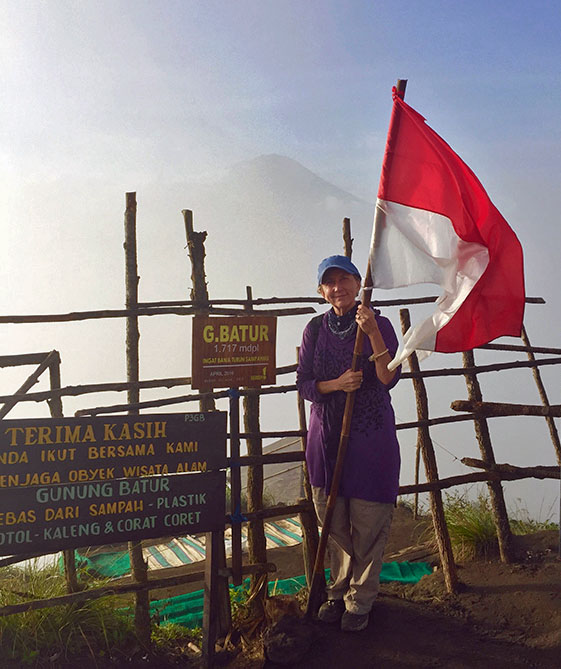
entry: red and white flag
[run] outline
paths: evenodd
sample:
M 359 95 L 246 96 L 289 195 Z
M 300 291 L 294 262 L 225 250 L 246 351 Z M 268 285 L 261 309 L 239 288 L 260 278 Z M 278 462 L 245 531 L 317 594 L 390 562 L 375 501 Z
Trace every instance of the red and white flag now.
M 471 349 L 503 335 L 520 336 L 525 302 L 522 249 L 517 237 L 491 201 L 479 180 L 448 144 L 427 125 L 424 118 L 403 101 L 394 88 L 394 102 L 379 187 L 371 246 L 371 264 L 374 287 L 393 288 L 422 283 L 437 283 L 444 289 L 431 317 L 414 326 L 405 334 L 402 347 L 388 368 L 393 369 L 415 351 L 457 352 Z

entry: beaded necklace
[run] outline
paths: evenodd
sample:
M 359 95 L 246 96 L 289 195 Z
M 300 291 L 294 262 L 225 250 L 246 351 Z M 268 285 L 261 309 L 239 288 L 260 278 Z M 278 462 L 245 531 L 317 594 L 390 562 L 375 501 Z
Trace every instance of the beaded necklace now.
M 340 339 L 343 339 L 355 333 L 357 326 L 355 318 L 357 312 L 358 304 L 354 304 L 356 305 L 349 311 L 341 316 L 336 315 L 332 308 L 328 313 L 328 325 L 330 332 Z

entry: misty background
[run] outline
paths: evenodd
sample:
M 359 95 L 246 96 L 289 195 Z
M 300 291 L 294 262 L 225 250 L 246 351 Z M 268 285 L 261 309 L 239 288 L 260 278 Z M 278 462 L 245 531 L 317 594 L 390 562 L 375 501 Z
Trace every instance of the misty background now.
M 560 12 L 550 3 L 512 3 L 504 7 L 486 3 L 326 1 L 294 2 L 243 0 L 235 3 L 180 1 L 20 2 L 0 0 L 0 52 L 3 93 L 0 99 L 0 277 L 0 312 L 6 315 L 123 308 L 124 302 L 123 217 L 126 191 L 136 191 L 140 301 L 188 299 L 190 271 L 181 209 L 193 209 L 195 229 L 208 231 L 206 269 L 210 298 L 244 298 L 248 284 L 256 297 L 315 296 L 317 263 L 325 256 L 342 251 L 341 219 L 351 217 L 355 264 L 366 268 L 377 185 L 391 108 L 391 88 L 399 76 L 409 80 L 405 98 L 473 169 L 519 238 L 524 251 L 527 295 L 545 297 L 546 306 L 527 305 L 525 323 L 533 345 L 558 346 L 560 325 L 559 126 Z M 125 319 L 56 324 L 0 325 L 1 354 L 60 350 L 63 386 L 125 380 Z M 177 316 L 141 317 L 140 379 L 190 375 L 190 318 Z M 497 461 L 518 465 L 557 464 L 544 419 L 521 417 L 489 420 Z M 458 459 L 479 454 L 471 423 L 431 428 L 441 476 L 468 473 Z M 504 483 L 509 506 L 525 508 L 542 520 L 558 518 L 559 482 L 530 480 Z M 486 374 L 480 377 L 484 400 L 533 404 L 541 403 L 530 370 Z M 294 395 L 263 399 L 263 430 L 297 429 L 296 401 Z M 460 378 L 427 380 L 431 417 L 448 415 L 451 400 L 466 398 L 465 382 Z M 308 315 L 279 318 L 277 366 L 292 364 Z M 62 399 L 66 416 L 87 407 L 126 402 L 124 392 Z M 392 392 L 398 422 L 416 419 L 411 381 L 404 380 Z M 416 431 L 401 431 L 402 484 L 412 483 Z M 0 369 L 0 392 L 13 393 L 33 369 Z M 561 404 L 558 367 L 541 369 L 551 404 Z M 435 285 L 376 293 L 374 299 L 437 294 Z M 48 416 L 46 404 L 23 403 L 6 417 Z M 461 367 L 461 355 L 433 354 L 422 367 Z M 476 351 L 478 364 L 515 359 L 512 355 Z M 141 391 L 142 400 L 187 393 L 188 387 L 168 391 Z M 386 314 L 399 332 L 398 310 L 385 309 Z M 414 323 L 431 307 L 410 308 Z M 165 411 L 195 410 L 195 405 L 176 405 Z M 47 389 L 46 377 L 33 390 Z

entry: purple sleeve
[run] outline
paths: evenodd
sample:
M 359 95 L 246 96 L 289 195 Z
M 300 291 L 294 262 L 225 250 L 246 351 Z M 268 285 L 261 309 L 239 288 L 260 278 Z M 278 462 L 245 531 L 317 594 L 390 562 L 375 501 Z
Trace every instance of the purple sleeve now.
M 376 314 L 377 323 L 386 346 L 393 359 L 398 349 L 398 340 L 392 325 L 389 319 Z M 384 387 L 389 390 L 396 385 L 401 375 L 402 368 L 401 365 L 396 368 L 396 372 L 391 382 Z
M 313 365 L 315 349 L 318 337 L 313 331 L 312 327 L 309 322 L 303 333 L 302 343 L 300 348 L 296 382 L 300 395 L 306 400 L 313 402 L 319 403 L 327 401 L 328 397 L 322 394 L 317 390 L 316 381 L 313 370 Z

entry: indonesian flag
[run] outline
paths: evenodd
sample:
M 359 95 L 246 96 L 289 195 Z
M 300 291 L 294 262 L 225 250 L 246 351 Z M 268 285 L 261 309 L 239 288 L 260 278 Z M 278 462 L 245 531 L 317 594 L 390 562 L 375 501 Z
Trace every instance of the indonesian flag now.
M 415 350 L 449 352 L 469 350 L 503 335 L 520 336 L 525 302 L 522 249 L 517 237 L 491 201 L 479 180 L 448 144 L 427 125 L 424 118 L 404 102 L 394 87 L 394 101 L 377 199 L 371 247 L 371 265 L 374 287 L 393 288 L 422 283 L 438 283 L 443 290 L 431 317 L 411 327 L 405 335 L 402 347 L 388 367 L 393 370 Z

